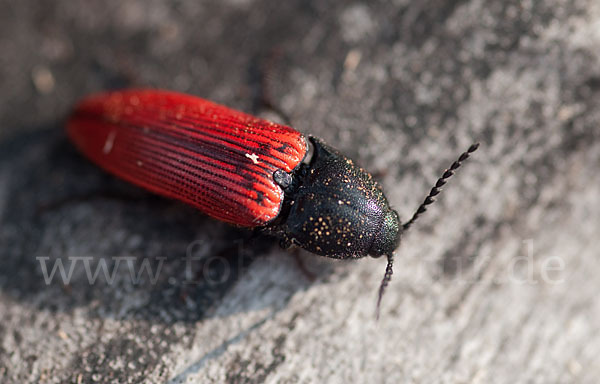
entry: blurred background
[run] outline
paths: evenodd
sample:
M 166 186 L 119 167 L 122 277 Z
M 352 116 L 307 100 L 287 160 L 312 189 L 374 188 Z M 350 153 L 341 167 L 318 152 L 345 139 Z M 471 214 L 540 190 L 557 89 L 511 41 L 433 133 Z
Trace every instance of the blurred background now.
M 593 0 L 434 0 L 318 1 L 294 0 L 64 1 L 0 0 L 0 297 L 0 381 L 8 383 L 43 382 L 197 382 L 201 383 L 422 382 L 594 382 L 600 373 L 600 304 L 597 298 L 600 268 L 600 3 Z M 407 220 L 444 168 L 475 140 L 483 144 L 472 160 L 459 171 L 427 215 L 405 235 L 397 254 L 394 278 L 383 301 L 381 320 L 374 321 L 376 291 L 386 265 L 382 259 L 341 262 L 282 250 L 267 239 L 247 244 L 245 233 L 212 220 L 180 204 L 158 198 L 107 175 L 81 157 L 64 137 L 64 123 L 74 103 L 88 93 L 126 87 L 154 87 L 190 93 L 251 113 L 262 114 L 260 99 L 265 91 L 299 131 L 321 137 L 376 175 L 392 205 Z M 198 262 L 188 269 L 185 256 L 219 255 L 233 263 L 226 271 L 217 263 Z M 124 265 L 129 261 L 139 270 L 145 264 L 160 274 L 133 279 Z M 88 272 L 101 264 L 116 272 L 110 277 L 101 272 L 91 284 Z M 66 283 L 56 262 L 73 272 Z

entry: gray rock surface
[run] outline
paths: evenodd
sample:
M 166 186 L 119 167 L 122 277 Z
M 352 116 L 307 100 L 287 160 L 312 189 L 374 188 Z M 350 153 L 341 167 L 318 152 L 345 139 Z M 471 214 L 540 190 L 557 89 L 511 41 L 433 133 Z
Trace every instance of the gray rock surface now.
M 453 0 L 347 2 L 290 0 L 274 2 L 260 0 L 162 1 L 157 0 L 75 1 L 1 1 L 0 32 L 0 382 L 7 383 L 45 382 L 258 383 L 388 383 L 411 382 L 436 383 L 596 382 L 600 372 L 600 254 L 600 2 L 593 0 L 505 1 Z M 108 176 L 76 154 L 64 137 L 63 123 L 73 103 L 88 92 L 130 86 L 150 86 L 189 92 L 252 113 L 262 70 L 266 67 L 273 97 L 298 129 L 324 138 L 378 175 L 390 200 L 403 217 L 408 219 L 444 167 L 474 140 L 483 143 L 478 153 L 449 184 L 434 208 L 404 237 L 396 258 L 395 275 L 383 303 L 381 320 L 374 321 L 376 291 L 385 267 L 384 260 L 334 261 L 301 252 L 295 256 L 262 239 L 229 249 L 246 235 L 175 202 L 160 199 Z M 44 277 L 58 261 L 74 269 L 67 285 L 57 272 L 47 285 Z M 116 274 L 89 283 L 87 273 L 103 265 Z M 129 266 L 138 272 L 144 265 L 159 274 L 130 278 Z M 205 258 L 186 269 L 185 257 L 189 254 Z M 316 277 L 312 282 L 298 265 L 298 260 Z

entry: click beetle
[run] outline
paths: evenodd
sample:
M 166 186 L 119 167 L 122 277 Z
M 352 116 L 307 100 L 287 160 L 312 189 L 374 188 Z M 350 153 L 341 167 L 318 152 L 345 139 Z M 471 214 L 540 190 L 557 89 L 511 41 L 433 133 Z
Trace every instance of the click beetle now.
M 434 200 L 447 180 L 478 147 L 475 143 L 445 171 L 409 221 L 401 223 L 398 213 L 391 208 L 380 186 L 371 175 L 341 153 L 318 138 L 304 135 L 290 127 L 261 119 L 197 97 L 168 91 L 142 89 L 110 92 L 89 96 L 77 105 L 67 123 L 67 135 L 82 153 L 110 173 L 155 193 L 190 204 L 211 217 L 241 227 L 254 228 L 279 238 L 285 247 L 295 245 L 318 255 L 341 259 L 387 256 L 387 267 L 379 289 L 377 310 L 386 287 L 392 276 L 393 254 L 400 242 L 401 234 L 409 228 Z

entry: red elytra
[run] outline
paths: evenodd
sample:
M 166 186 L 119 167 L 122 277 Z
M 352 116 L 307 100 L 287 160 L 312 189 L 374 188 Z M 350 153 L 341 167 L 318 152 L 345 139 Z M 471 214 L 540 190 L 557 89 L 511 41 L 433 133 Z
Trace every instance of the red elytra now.
M 106 170 L 128 181 L 161 195 L 188 203 L 215 218 L 238 226 L 252 227 L 265 225 L 278 216 L 283 199 L 283 191 L 273 178 L 273 173 L 279 169 L 289 173 L 300 164 L 307 152 L 307 143 L 302 134 L 289 127 L 264 120 L 197 97 L 173 92 L 153 90 L 127 90 L 100 94 L 85 98 L 75 109 L 67 124 L 68 135 L 82 153 Z

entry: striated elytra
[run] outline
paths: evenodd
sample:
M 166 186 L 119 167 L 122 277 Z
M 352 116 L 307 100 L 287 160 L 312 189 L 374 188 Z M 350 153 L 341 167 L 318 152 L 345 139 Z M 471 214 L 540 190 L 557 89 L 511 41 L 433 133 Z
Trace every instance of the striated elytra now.
M 86 98 L 76 106 L 67 124 L 68 136 L 82 153 L 101 167 L 121 178 L 158 194 L 190 204 L 213 218 L 241 227 L 258 228 L 265 233 L 279 237 L 283 246 L 297 246 L 319 255 L 340 259 L 387 256 L 388 263 L 379 291 L 377 311 L 385 289 L 391 278 L 394 250 L 399 246 L 401 234 L 409 228 L 434 200 L 447 180 L 478 147 L 475 143 L 445 171 L 409 221 L 402 224 L 396 211 L 391 208 L 381 188 L 372 176 L 338 151 L 317 138 L 304 135 L 290 127 L 267 121 L 194 96 L 159 90 L 124 90 L 94 95 Z

